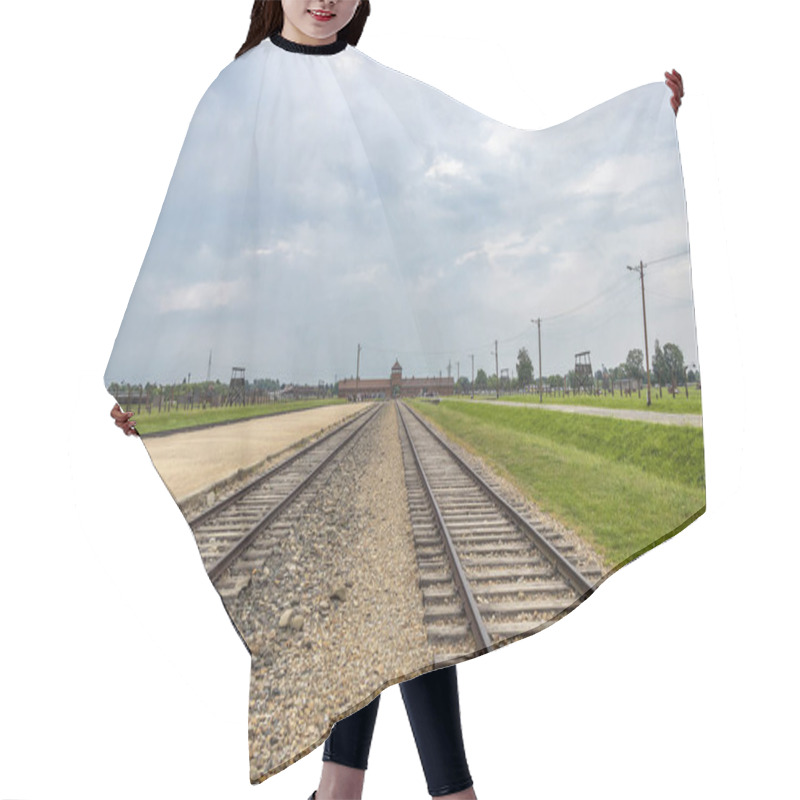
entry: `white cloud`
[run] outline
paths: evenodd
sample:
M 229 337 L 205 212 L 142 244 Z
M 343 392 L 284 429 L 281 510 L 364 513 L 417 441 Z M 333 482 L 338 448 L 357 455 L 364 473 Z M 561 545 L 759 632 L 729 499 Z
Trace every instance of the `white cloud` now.
M 294 258 L 300 256 L 311 256 L 315 255 L 316 251 L 306 243 L 310 238 L 310 233 L 307 225 L 297 227 L 302 230 L 293 240 L 283 239 L 277 240 L 265 246 L 250 250 L 244 250 L 242 255 L 247 256 L 255 256 L 261 258 L 266 258 L 276 256 L 282 256 L 288 259 Z
M 655 172 L 652 156 L 645 154 L 634 154 L 632 155 L 617 155 L 602 161 L 568 189 L 574 193 L 586 195 L 601 195 L 605 194 L 626 195 L 634 193 L 651 184 L 661 176 Z
M 445 155 L 440 155 L 434 161 L 432 165 L 425 174 L 425 178 L 430 179 L 435 179 L 457 177 L 464 174 L 464 163 Z
M 525 132 L 500 124 L 496 124 L 489 127 L 489 135 L 483 143 L 483 147 L 488 155 L 493 158 L 507 160 L 511 158 L 518 159 L 521 141 L 526 141 Z
M 246 296 L 244 281 L 240 279 L 233 281 L 221 281 L 196 283 L 177 287 L 165 293 L 159 300 L 159 309 L 162 313 L 177 311 L 200 311 L 229 306 L 235 304 Z
M 370 286 L 377 285 L 381 277 L 385 277 L 387 272 L 386 267 L 382 265 L 373 265 L 358 269 L 354 269 L 344 274 L 341 279 L 342 283 L 349 286 L 359 285 Z
M 283 240 L 277 242 L 273 245 L 268 247 L 260 248 L 255 249 L 252 254 L 259 257 L 264 257 L 279 254 L 288 254 L 293 250 L 293 246 L 290 242 Z
M 535 255 L 544 255 L 549 252 L 549 248 L 535 236 L 524 236 L 518 232 L 514 232 L 503 238 L 484 242 L 481 247 L 464 253 L 456 259 L 455 265 L 460 266 L 467 262 L 480 256 L 484 256 L 490 265 L 496 266 L 500 260 L 525 258 Z

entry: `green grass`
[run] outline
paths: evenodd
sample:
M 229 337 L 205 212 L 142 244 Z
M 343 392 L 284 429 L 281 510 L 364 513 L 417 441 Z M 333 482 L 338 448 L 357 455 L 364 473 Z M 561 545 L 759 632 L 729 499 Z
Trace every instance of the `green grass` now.
M 141 413 L 134 415 L 137 428 L 142 435 L 179 430 L 192 427 L 230 422 L 329 405 L 336 405 L 346 403 L 346 399 L 331 398 L 327 399 L 284 402 L 256 405 L 184 410 L 175 410 L 159 413 L 155 411 L 149 415 L 143 407 Z M 135 410 L 135 406 L 129 406 L 126 410 Z
M 705 506 L 704 458 L 702 429 L 553 413 L 532 414 L 524 408 L 455 401 L 435 405 L 418 401 L 412 405 L 451 437 L 490 464 L 542 508 L 582 535 L 602 554 L 608 567 L 617 567 L 681 529 L 691 517 L 696 516 Z
M 650 411 L 681 414 L 701 414 L 701 391 L 690 386 L 688 399 L 684 390 L 681 386 L 674 398 L 665 391 L 660 398 L 657 390 L 651 390 L 651 405 L 647 407 L 647 396 L 646 389 L 642 389 L 641 398 L 635 392 L 630 396 L 620 395 L 617 391 L 614 396 L 608 395 L 595 396 L 585 395 L 555 396 L 543 395 L 543 404 L 551 404 L 570 405 Z M 500 401 L 522 402 L 539 404 L 538 391 L 531 394 L 519 394 L 501 395 Z M 495 400 L 495 395 L 481 395 L 479 399 Z

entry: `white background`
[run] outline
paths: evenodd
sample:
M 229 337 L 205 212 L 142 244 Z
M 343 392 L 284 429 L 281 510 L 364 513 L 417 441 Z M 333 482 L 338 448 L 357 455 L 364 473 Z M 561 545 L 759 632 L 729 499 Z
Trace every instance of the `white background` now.
M 685 76 L 687 95 L 678 120 L 687 196 L 704 401 L 709 511 L 685 532 L 613 576 L 590 602 L 543 634 L 459 667 L 464 731 L 479 797 L 747 798 L 791 796 L 797 712 L 794 585 L 798 553 L 794 515 L 797 366 L 790 326 L 798 248 L 791 235 L 796 228 L 795 94 L 789 83 L 789 3 L 587 2 L 377 0 L 361 48 L 380 61 L 423 79 L 497 119 L 529 129 L 552 125 L 677 67 Z M 44 1 L 2 6 L 2 337 L 3 511 L 0 581 L 0 797 L 6 800 L 124 798 L 306 798 L 317 785 L 320 751 L 256 788 L 249 786 L 247 744 L 248 658 L 201 567 L 193 539 L 140 444 L 114 429 L 101 377 L 195 104 L 244 39 L 251 0 L 140 0 L 134 3 Z M 384 692 L 364 798 L 423 798 L 425 786 L 397 688 Z

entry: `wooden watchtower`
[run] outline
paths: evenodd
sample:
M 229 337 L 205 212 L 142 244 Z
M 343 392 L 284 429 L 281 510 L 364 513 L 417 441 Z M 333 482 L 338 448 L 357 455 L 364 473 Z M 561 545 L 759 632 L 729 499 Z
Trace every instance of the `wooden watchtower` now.
M 575 354 L 575 368 L 574 366 L 575 382 L 574 390 L 576 393 L 584 391 L 592 395 L 594 388 L 594 379 L 590 357 L 590 351 L 585 351 L 580 353 Z
M 245 394 L 246 388 L 245 371 L 245 367 L 233 367 L 229 387 L 229 391 L 226 405 L 244 405 L 246 398 Z

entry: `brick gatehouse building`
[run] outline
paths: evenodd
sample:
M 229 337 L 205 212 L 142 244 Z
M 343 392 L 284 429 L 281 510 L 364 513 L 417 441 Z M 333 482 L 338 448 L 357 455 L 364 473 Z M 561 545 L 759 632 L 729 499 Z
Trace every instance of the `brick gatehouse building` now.
M 403 378 L 401 366 L 397 360 L 391 370 L 390 379 L 350 379 L 338 381 L 338 396 L 349 400 L 397 397 L 441 396 L 454 395 L 454 379 L 445 377 L 437 378 Z

